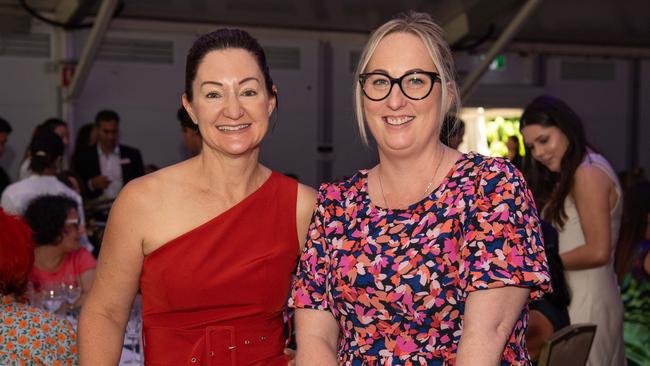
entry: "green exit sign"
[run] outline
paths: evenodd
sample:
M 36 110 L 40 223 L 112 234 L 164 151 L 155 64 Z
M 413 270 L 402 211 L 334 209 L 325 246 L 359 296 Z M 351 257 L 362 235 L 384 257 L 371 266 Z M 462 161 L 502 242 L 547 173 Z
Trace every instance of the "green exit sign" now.
M 505 68 L 506 60 L 505 55 L 497 55 L 493 61 L 491 63 L 489 67 L 490 70 L 502 70 Z

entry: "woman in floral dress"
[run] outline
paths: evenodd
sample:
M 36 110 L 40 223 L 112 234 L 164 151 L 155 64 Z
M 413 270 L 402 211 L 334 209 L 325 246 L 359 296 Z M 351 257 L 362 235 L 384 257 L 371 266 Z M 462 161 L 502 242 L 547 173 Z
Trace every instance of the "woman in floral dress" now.
M 362 139 L 367 141 L 366 124 L 377 143 L 380 163 L 371 169 L 360 171 L 346 181 L 322 185 L 289 304 L 296 308 L 297 365 L 530 365 L 524 342 L 527 317 L 526 302 L 548 290 L 549 279 L 537 214 L 532 198 L 520 173 L 504 159 L 461 153 L 445 146 L 439 140 L 440 125 L 451 106 L 459 108 L 451 54 L 439 28 L 426 14 L 410 13 L 383 24 L 370 38 L 357 68 L 358 80 L 355 91 L 356 112 Z
M 0 365 L 52 365 L 56 366 L 77 365 L 76 335 L 72 326 L 67 320 L 61 319 L 53 314 L 27 304 L 25 295 L 28 281 L 28 275 L 34 263 L 34 248 L 29 227 L 18 218 L 8 215 L 0 207 Z

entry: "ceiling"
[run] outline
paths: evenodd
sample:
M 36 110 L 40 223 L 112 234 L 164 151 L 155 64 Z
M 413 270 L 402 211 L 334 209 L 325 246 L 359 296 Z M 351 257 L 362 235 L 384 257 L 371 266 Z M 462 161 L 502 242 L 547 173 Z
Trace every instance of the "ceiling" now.
M 347 32 L 367 32 L 397 13 L 412 9 L 430 13 L 438 23 L 445 24 L 465 12 L 469 23 L 469 32 L 453 46 L 460 48 L 476 46 L 482 41 L 495 39 L 510 22 L 520 7 L 524 4 L 523 0 L 354 0 L 327 1 L 320 0 L 122 0 L 123 7 L 118 16 L 122 18 L 205 23 Z M 542 0 L 532 16 L 528 18 L 515 37 L 514 41 L 581 45 L 650 48 L 650 0 Z M 0 33 L 24 31 L 29 15 L 21 6 L 19 0 L 0 0 Z M 52 13 L 60 2 L 67 2 L 73 0 L 23 0 L 31 7 L 42 13 Z M 97 9 L 101 0 L 76 0 L 91 3 L 91 13 Z

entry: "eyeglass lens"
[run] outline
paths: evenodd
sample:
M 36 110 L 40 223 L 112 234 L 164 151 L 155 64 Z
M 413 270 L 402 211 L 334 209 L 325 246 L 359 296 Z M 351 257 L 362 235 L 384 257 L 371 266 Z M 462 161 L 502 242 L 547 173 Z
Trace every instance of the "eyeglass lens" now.
M 372 74 L 368 74 L 363 81 L 362 85 L 363 90 L 367 97 L 373 100 L 380 100 L 385 98 L 390 94 L 393 84 L 399 83 L 400 88 L 405 95 L 412 99 L 421 99 L 426 97 L 430 92 L 434 83 L 432 76 L 428 74 L 415 72 L 404 75 L 398 79 L 392 79 L 388 76 L 380 73 Z

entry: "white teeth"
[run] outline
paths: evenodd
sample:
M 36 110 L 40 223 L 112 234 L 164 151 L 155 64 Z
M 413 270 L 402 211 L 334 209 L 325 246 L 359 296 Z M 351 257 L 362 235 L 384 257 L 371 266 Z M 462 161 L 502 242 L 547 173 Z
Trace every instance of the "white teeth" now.
M 404 116 L 402 117 L 385 117 L 385 121 L 389 124 L 394 125 L 401 125 L 406 123 L 409 122 L 415 118 L 413 117 L 408 116 Z
M 227 125 L 217 126 L 218 130 L 221 131 L 238 131 L 246 128 L 250 126 L 250 124 L 240 124 L 242 125 L 237 125 L 231 126 Z

